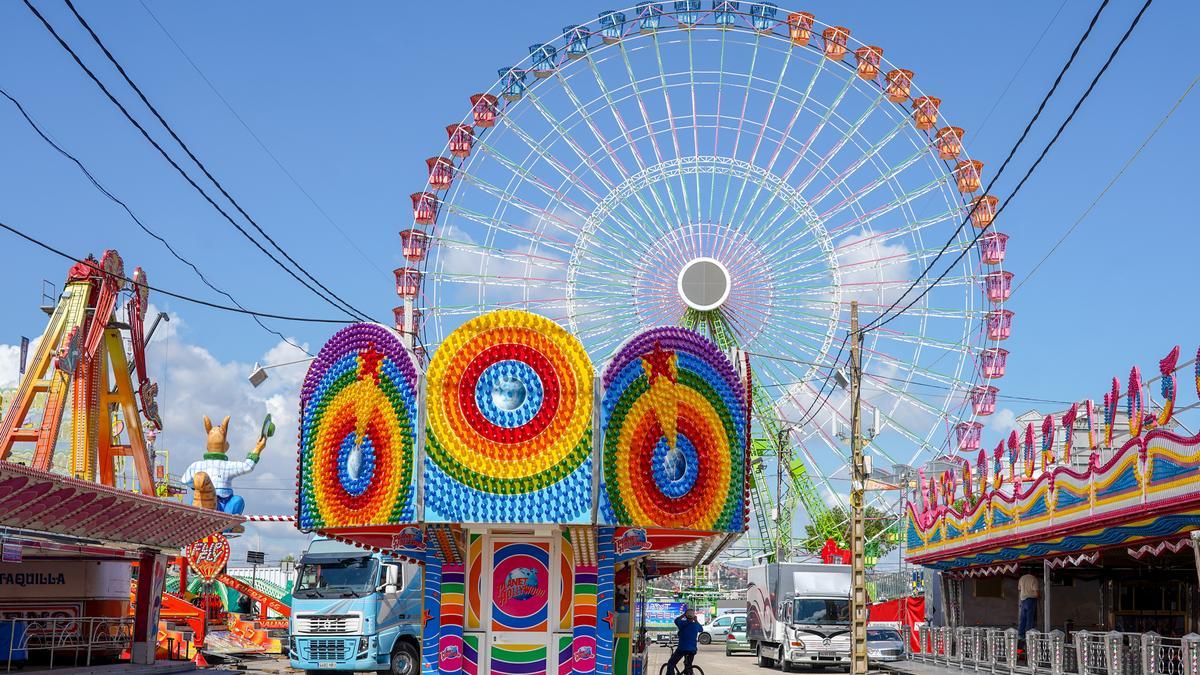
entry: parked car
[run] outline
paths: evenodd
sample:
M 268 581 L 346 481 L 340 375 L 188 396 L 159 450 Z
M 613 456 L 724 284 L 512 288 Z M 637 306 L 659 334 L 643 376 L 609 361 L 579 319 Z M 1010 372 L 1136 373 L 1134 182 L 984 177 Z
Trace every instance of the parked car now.
M 710 635 L 710 641 L 719 643 L 725 639 L 730 630 L 733 622 L 740 617 L 745 622 L 745 612 L 735 613 L 724 614 L 715 618 L 704 627 L 704 631 Z
M 725 639 L 725 652 L 726 656 L 731 656 L 736 652 L 752 652 L 754 651 L 750 644 L 747 634 L 747 619 L 745 615 L 735 615 Z
M 882 662 L 900 661 L 905 659 L 904 640 L 897 630 L 889 628 L 867 628 L 867 648 L 869 661 Z

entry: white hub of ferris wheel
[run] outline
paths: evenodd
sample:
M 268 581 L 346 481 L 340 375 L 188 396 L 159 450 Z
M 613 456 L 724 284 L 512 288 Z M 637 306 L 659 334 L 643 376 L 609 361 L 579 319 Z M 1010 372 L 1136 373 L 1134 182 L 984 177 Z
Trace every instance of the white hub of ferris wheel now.
M 721 307 L 729 297 L 731 285 L 729 270 L 719 261 L 711 257 L 703 256 L 694 258 L 686 263 L 680 270 L 677 277 L 677 289 L 680 296 L 689 307 L 699 311 L 710 311 Z

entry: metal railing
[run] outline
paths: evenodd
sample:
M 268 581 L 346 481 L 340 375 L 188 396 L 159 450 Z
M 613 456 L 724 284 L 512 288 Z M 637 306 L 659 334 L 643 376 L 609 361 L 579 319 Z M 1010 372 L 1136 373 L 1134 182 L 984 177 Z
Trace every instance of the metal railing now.
M 91 665 L 93 656 L 118 654 L 132 649 L 133 618 L 95 617 L 75 617 L 71 618 L 44 618 L 34 619 L 22 618 L 0 619 L 0 644 L 7 643 L 0 652 L 0 658 L 5 660 L 6 670 L 12 670 L 14 664 L 20 667 L 35 653 L 41 652 L 48 657 L 48 666 L 54 668 L 56 658 L 61 666 L 64 658 L 69 658 L 71 665 L 78 665 L 82 658 L 84 665 Z
M 1069 636 L 1057 630 L 1046 633 L 1035 630 L 1029 631 L 1023 644 L 1019 641 L 1016 629 L 992 627 L 940 627 L 918 626 L 918 647 L 909 654 L 911 659 L 979 672 L 1060 675 L 1189 675 L 1200 671 L 1200 635 L 1190 634 L 1181 638 L 1166 638 L 1154 633 L 1134 633 L 1078 631 Z

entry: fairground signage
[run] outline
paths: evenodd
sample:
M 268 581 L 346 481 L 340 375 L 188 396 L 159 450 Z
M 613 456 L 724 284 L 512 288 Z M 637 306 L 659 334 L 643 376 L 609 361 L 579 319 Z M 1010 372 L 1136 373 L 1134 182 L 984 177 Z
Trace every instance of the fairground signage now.
M 194 570 L 205 582 L 212 582 L 225 571 L 231 552 L 228 540 L 222 534 L 218 533 L 192 543 L 185 548 L 184 554 L 190 569 Z

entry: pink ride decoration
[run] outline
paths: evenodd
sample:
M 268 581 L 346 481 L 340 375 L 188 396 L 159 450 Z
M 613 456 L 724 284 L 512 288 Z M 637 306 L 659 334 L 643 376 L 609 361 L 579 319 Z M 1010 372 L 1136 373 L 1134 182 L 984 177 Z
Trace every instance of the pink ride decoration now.
M 971 401 L 973 409 L 976 415 L 981 416 L 987 416 L 993 414 L 996 408 L 996 402 L 998 389 L 994 386 L 986 385 L 984 386 L 976 386 L 971 393 Z
M 986 315 L 986 322 L 988 338 L 995 341 L 999 341 L 1007 339 L 1011 334 L 1012 318 L 1014 314 L 1010 309 L 988 311 Z
M 991 347 L 983 350 L 980 355 L 980 366 L 983 377 L 989 380 L 1002 378 L 1006 371 L 1006 363 L 1009 352 L 1005 349 L 996 347 Z

